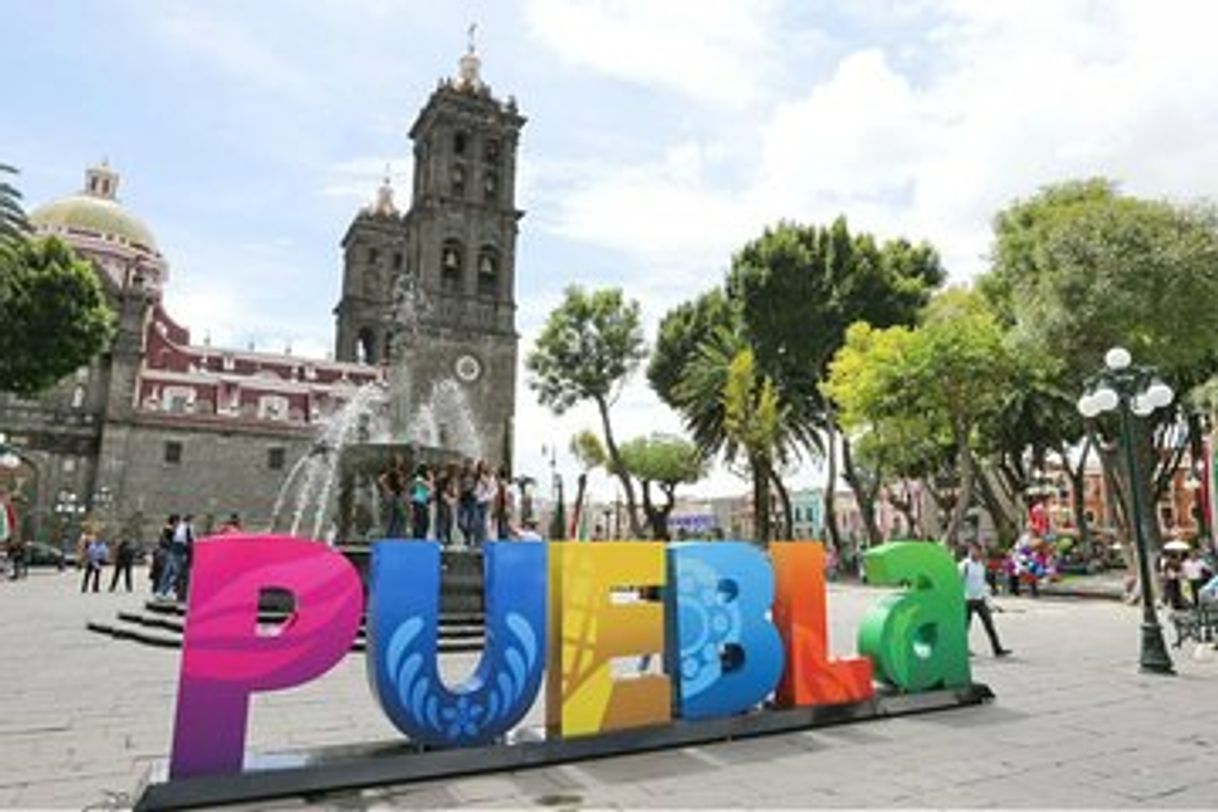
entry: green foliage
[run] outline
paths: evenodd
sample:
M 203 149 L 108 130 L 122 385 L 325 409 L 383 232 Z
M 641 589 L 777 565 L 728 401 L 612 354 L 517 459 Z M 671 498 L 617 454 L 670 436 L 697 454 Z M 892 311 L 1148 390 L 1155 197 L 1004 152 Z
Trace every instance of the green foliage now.
M 687 366 L 717 331 L 733 331 L 737 323 L 737 316 L 720 288 L 714 288 L 690 302 L 683 303 L 667 313 L 660 322 L 657 339 L 647 370 L 648 381 L 661 400 L 676 410 L 684 412 L 688 404 L 678 391 Z
M 551 313 L 525 365 L 531 374 L 530 385 L 538 394 L 540 403 L 561 414 L 580 400 L 607 401 L 647 355 L 636 301 L 624 302 L 621 289 L 602 289 L 588 293 L 578 286 L 567 287 L 564 301 Z
M 1139 363 L 1153 364 L 1182 390 L 1201 381 L 1213 370 L 1218 338 L 1218 322 L 1212 318 L 1213 302 L 1218 300 L 1218 219 L 1210 208 L 1181 208 L 1168 203 L 1121 196 L 1111 182 L 1101 179 L 1050 186 L 1028 201 L 1017 202 L 996 217 L 993 271 L 985 279 L 983 289 L 1013 328 L 1016 345 L 1037 350 L 1060 366 L 1062 388 L 1080 392 L 1085 378 L 1101 367 L 1105 351 L 1115 345 L 1125 346 Z
M 706 471 L 706 460 L 695 445 L 681 438 L 657 434 L 633 439 L 624 444 L 621 449 L 621 459 L 626 473 L 639 479 L 642 487 L 643 505 L 654 539 L 668 539 L 668 518 L 675 503 L 675 492 L 678 484 L 695 482 L 704 476 Z M 665 497 L 664 503 L 658 505 L 652 500 L 651 485 L 657 484 Z
M 588 471 L 605 465 L 607 461 L 606 451 L 598 436 L 590 430 L 585 429 L 572 437 L 569 449 L 584 470 Z
M 827 228 L 782 222 L 745 246 L 736 256 L 726 284 L 729 299 L 737 304 L 745 339 L 754 351 L 760 372 L 773 380 L 788 414 L 789 430 L 806 449 L 819 448 L 818 429 L 825 425 L 824 405 L 819 386 L 831 358 L 844 341 L 848 325 L 861 320 L 878 327 L 910 323 L 945 276 L 935 251 L 927 245 L 913 246 L 902 239 L 879 244 L 868 234 L 851 235 L 845 219 L 840 217 Z
M 637 301 L 624 301 L 621 289 L 605 289 L 588 292 L 575 285 L 566 289 L 564 301 L 551 313 L 526 361 L 530 376 L 529 386 L 537 392 L 540 403 L 561 414 L 580 401 L 593 400 L 601 419 L 610 472 L 617 476 L 625 492 L 632 536 L 640 534 L 632 479 L 623 471 L 620 455 L 613 436 L 609 407 L 618 390 L 647 354 Z
M 893 471 L 908 477 L 925 477 L 945 467 L 954 454 L 954 469 L 961 482 L 948 537 L 954 537 L 972 496 L 972 463 L 981 441 L 977 426 L 1000 412 L 1012 381 L 1012 364 L 998 320 L 978 294 L 951 289 L 937 296 L 926 308 L 923 322 L 918 328 L 892 327 L 880 331 L 862 322 L 849 329 L 846 343 L 834 359 L 824 390 L 838 406 L 842 427 L 861 436 L 860 443 L 871 460 L 883 460 Z
M 114 318 L 106 302 L 100 282 L 92 266 L 76 257 L 69 247 L 55 238 L 21 240 L 10 254 L 0 254 L 0 358 L 0 389 L 27 395 L 43 390 L 77 368 L 86 364 L 107 345 L 112 335 Z
M 630 474 L 643 481 L 654 482 L 666 486 L 695 483 L 706 474 L 706 461 L 694 444 L 682 438 L 657 434 L 652 436 L 635 438 L 621 445 L 621 454 L 624 466 Z
M 14 244 L 24 239 L 30 231 L 28 222 L 20 203 L 21 195 L 15 186 L 3 178 L 7 175 L 17 175 L 17 169 L 5 164 L 0 164 L 0 254 L 12 252 Z
M 771 536 L 769 485 L 774 472 L 774 460 L 780 456 L 787 416 L 787 408 L 781 403 L 777 387 L 770 377 L 759 375 L 752 350 L 745 349 L 737 352 L 728 365 L 722 395 L 726 448 L 729 460 L 742 453 L 745 457 L 752 477 L 756 540 L 760 543 L 767 543 Z

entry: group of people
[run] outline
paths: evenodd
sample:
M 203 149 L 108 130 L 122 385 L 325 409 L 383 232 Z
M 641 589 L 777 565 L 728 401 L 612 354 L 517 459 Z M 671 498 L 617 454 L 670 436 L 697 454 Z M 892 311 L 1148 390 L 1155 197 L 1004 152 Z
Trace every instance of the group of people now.
M 192 515 L 171 514 L 162 525 L 156 546 L 152 552 L 149 576 L 151 589 L 155 598 L 174 598 L 180 601 L 185 599 L 189 585 L 189 569 L 196 535 Z M 122 539 L 112 551 L 109 543 L 102 538 L 96 525 L 89 523 L 83 530 L 77 544 L 77 559 L 82 569 L 81 592 L 100 591 L 103 569 L 110 564 L 114 566 L 109 588 L 112 593 L 122 581 L 128 593 L 133 591 L 133 569 L 138 553 L 138 545 L 130 540 Z M 240 531 L 240 522 L 237 514 L 232 514 L 217 531 L 222 534 Z
M 400 457 L 396 455 L 390 467 L 379 476 L 377 481 L 387 514 L 385 536 L 389 538 L 437 539 L 444 547 L 453 546 L 457 530 L 465 547 L 478 548 L 489 538 L 505 539 L 522 535 L 512 524 L 512 481 L 505 467 L 493 473 L 486 461 L 467 458 L 459 465 L 454 463 L 435 469 L 426 464 L 419 464 L 411 474 Z
M 1160 559 L 1158 568 L 1162 584 L 1163 603 L 1173 610 L 1182 610 L 1190 605 L 1194 608 L 1200 607 L 1207 584 L 1215 575 L 1208 563 L 1194 550 L 1189 550 L 1183 557 L 1167 550 Z M 1185 591 L 1186 584 L 1188 589 L 1188 599 L 1186 602 Z
M 93 593 L 100 591 L 101 573 L 105 565 L 110 563 L 111 553 L 109 544 L 101 538 L 97 527 L 90 523 L 84 527 L 77 543 L 77 560 L 82 570 L 81 592 L 88 592 L 91 584 Z M 133 590 L 132 572 L 136 557 L 136 546 L 132 541 L 124 539 L 118 543 L 113 556 L 114 569 L 110 580 L 109 591 L 115 591 L 121 579 L 129 593 Z

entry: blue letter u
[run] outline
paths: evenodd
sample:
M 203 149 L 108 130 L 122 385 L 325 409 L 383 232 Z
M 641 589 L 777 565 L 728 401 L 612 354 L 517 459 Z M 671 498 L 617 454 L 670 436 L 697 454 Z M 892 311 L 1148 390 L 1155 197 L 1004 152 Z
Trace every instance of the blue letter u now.
M 544 542 L 492 542 L 484 544 L 485 647 L 474 674 L 451 690 L 439 676 L 437 645 L 440 549 L 435 541 L 381 541 L 373 543 L 367 625 L 367 662 L 374 693 L 391 722 L 413 741 L 437 748 L 487 744 L 509 732 L 529 710 L 538 691 L 544 669 L 547 562 Z

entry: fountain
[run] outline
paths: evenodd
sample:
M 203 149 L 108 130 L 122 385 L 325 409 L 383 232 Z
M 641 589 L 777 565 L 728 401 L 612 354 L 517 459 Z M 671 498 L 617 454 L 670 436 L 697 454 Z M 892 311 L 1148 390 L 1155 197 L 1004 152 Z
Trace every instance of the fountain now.
M 277 498 L 270 530 L 317 539 L 336 545 L 367 575 L 370 542 L 383 537 L 387 521 L 387 506 L 383 504 L 380 477 L 395 464 L 411 474 L 422 463 L 436 470 L 448 465 L 482 457 L 483 449 L 466 393 L 454 379 L 436 381 L 424 398 L 418 396 L 412 381 L 412 359 L 418 350 L 419 319 L 428 311 L 428 303 L 412 274 L 403 274 L 394 282 L 394 305 L 388 318 L 392 328 L 387 383 L 368 384 L 355 391 L 350 400 L 326 420 L 315 445 L 293 465 Z M 450 612 L 479 611 L 481 598 L 481 556 L 476 550 L 456 549 L 444 551 L 441 608 Z

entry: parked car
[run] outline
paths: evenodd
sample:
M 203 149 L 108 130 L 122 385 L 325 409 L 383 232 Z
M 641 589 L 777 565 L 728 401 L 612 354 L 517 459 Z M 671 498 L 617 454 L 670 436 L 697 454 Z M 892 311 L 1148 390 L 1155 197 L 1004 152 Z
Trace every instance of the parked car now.
M 31 567 L 56 567 L 60 569 L 77 566 L 75 553 L 66 553 L 58 548 L 44 542 L 31 542 L 26 544 L 26 557 L 27 565 Z

